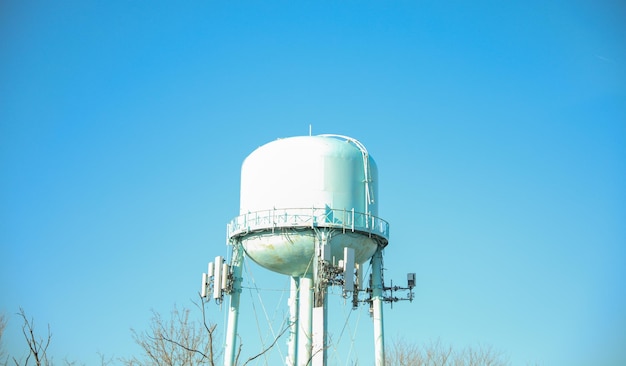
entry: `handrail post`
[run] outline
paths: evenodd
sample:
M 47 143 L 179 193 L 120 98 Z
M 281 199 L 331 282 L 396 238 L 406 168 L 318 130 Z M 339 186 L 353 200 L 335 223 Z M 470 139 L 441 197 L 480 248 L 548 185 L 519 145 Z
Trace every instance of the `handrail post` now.
M 352 216 L 351 227 L 352 232 L 354 232 L 355 222 L 355 212 L 353 207 L 351 211 Z

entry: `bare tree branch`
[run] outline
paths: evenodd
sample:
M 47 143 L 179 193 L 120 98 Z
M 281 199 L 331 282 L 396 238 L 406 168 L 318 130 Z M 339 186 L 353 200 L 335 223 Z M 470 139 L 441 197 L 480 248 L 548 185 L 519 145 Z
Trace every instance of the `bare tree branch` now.
M 213 356 L 209 358 L 210 366 L 215 366 L 214 361 L 213 338 L 214 332 L 216 328 L 216 324 L 209 325 L 206 318 L 206 309 L 205 307 L 206 303 L 202 297 L 200 293 L 197 293 L 200 301 L 200 305 L 194 301 L 191 302 L 197 307 L 201 309 L 202 318 L 202 322 L 206 332 L 208 336 L 209 355 Z
M 7 323 L 7 320 L 5 314 L 0 314 L 0 359 L 4 359 L 5 357 L 5 353 L 2 340 Z M 5 366 L 8 362 L 8 355 L 3 364 Z
M 150 329 L 142 334 L 132 330 L 134 341 L 142 348 L 144 355 L 144 360 L 135 357 L 123 360 L 124 364 L 129 366 L 134 364 L 161 366 L 175 366 L 210 365 L 214 366 L 213 337 L 215 326 L 208 324 L 203 315 L 203 324 L 190 319 L 190 309 L 178 310 L 175 306 L 168 320 L 163 319 L 159 313 L 153 312 Z
M 29 348 L 29 353 L 24 362 L 24 365 L 28 365 L 31 357 L 31 355 L 36 365 L 37 366 L 46 366 L 50 364 L 47 355 L 47 351 L 50 344 L 52 335 L 49 324 L 48 327 L 48 334 L 46 340 L 41 338 L 37 339 L 34 332 L 34 321 L 31 317 L 30 321 L 26 315 L 24 310 L 20 306 L 19 316 L 23 319 L 24 323 L 22 327 L 22 331 Z M 15 357 L 13 357 L 14 364 L 19 365 L 19 363 Z
M 97 352 L 98 355 L 100 359 L 100 366 L 107 366 L 113 362 L 113 357 L 106 358 L 104 354 L 100 352 Z
M 209 358 L 211 357 L 197 349 L 192 349 L 181 343 L 173 339 L 171 339 L 164 335 L 162 335 L 163 340 L 164 340 L 184 349 L 186 351 L 193 353 L 197 353 L 201 355 L 202 356 L 202 360 L 207 359 L 211 359 Z M 149 337 L 155 341 L 158 339 L 154 338 L 153 338 L 148 335 L 148 337 Z
M 469 347 L 459 350 L 452 349 L 452 346 L 445 346 L 438 340 L 422 346 L 401 339 L 393 342 L 393 344 L 386 354 L 386 365 L 392 366 L 506 366 L 510 364 L 503 354 L 495 351 L 490 347 L 481 346 L 477 347 Z
M 243 342 L 242 344 L 241 339 L 239 336 L 239 345 L 236 352 L 234 365 L 238 365 L 239 361 L 239 358 L 241 354 Z
M 243 365 L 244 366 L 248 364 L 248 363 L 261 356 L 267 352 L 272 348 L 273 348 L 279 339 L 279 338 L 291 327 L 287 326 L 277 335 L 272 343 L 265 349 L 261 352 L 254 356 L 249 358 Z

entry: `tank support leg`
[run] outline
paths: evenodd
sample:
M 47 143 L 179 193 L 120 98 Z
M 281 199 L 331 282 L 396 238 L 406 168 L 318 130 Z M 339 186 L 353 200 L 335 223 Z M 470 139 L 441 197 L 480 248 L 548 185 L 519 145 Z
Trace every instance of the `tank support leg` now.
M 299 282 L 300 282 L 299 277 L 291 277 L 291 281 L 290 296 L 288 304 L 290 313 L 289 324 L 288 355 L 286 361 L 286 366 L 296 366 L 297 358 L 297 350 L 298 322 L 299 292 L 298 294 Z
M 297 341 L 298 345 L 297 354 L 297 366 L 308 366 L 311 360 L 312 352 L 312 340 L 311 336 L 312 330 L 312 316 L 313 294 L 313 279 L 310 277 L 300 277 L 299 300 L 299 308 L 298 312 L 299 316 Z
M 383 309 L 382 305 L 383 297 L 382 261 L 382 248 L 379 246 L 376 251 L 371 260 L 372 266 L 372 301 L 374 337 L 375 357 L 375 366 L 385 366 L 384 336 L 383 319 Z
M 328 302 L 327 295 L 327 286 L 328 288 L 327 275 L 328 259 L 330 259 L 330 251 L 329 238 L 330 234 L 326 229 L 319 231 L 316 240 L 316 256 L 314 266 L 315 289 L 314 294 L 313 317 L 312 340 L 312 366 L 325 366 L 327 359 L 327 306 Z
M 228 310 L 227 330 L 226 334 L 225 343 L 224 366 L 235 366 L 236 351 L 236 340 L 240 300 L 241 284 L 243 249 L 240 242 L 238 241 L 233 244 L 232 251 L 231 267 L 233 279 L 233 287 L 230 296 L 230 302 Z
M 326 366 L 326 355 L 327 351 L 326 342 L 326 331 L 327 311 L 326 306 L 313 308 L 313 324 L 312 335 L 313 339 L 312 354 L 312 366 Z

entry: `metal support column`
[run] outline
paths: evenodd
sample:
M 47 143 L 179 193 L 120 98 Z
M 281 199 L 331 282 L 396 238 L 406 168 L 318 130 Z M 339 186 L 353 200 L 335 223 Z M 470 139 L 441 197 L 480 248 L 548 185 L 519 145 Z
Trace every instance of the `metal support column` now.
M 306 366 L 310 363 L 312 355 L 312 322 L 313 288 L 313 279 L 310 277 L 300 277 L 299 298 L 299 308 L 298 312 L 299 316 L 298 323 L 297 346 L 297 366 Z
M 316 256 L 314 264 L 314 288 L 312 336 L 312 366 L 325 366 L 327 361 L 327 306 L 328 308 L 327 289 L 328 285 L 327 280 L 327 269 L 329 265 L 331 250 L 329 243 L 330 233 L 324 229 L 319 231 L 316 240 Z
M 228 310 L 227 330 L 226 334 L 225 343 L 224 366 L 235 366 L 237 325 L 238 325 L 239 308 L 241 288 L 243 259 L 243 249 L 240 242 L 236 241 L 233 245 L 232 250 L 231 266 L 232 274 L 232 291 L 230 294 L 230 302 Z
M 297 277 L 291 277 L 290 296 L 288 302 L 290 314 L 289 323 L 288 353 L 286 360 L 286 366 L 295 366 L 297 365 L 298 327 L 299 294 L 298 292 L 300 279 Z
M 375 359 L 375 366 L 385 366 L 384 336 L 383 319 L 383 310 L 382 306 L 383 298 L 382 260 L 382 248 L 379 246 L 376 251 L 371 260 L 372 266 L 372 301 L 374 337 Z
M 327 310 L 326 306 L 319 307 L 314 307 L 313 310 L 312 347 L 312 359 L 311 366 L 326 366 L 327 355 L 326 336 Z

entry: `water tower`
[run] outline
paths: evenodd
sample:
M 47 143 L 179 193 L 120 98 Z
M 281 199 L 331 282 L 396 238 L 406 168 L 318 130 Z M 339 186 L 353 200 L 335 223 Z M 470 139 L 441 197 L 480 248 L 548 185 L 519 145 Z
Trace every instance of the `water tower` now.
M 351 299 L 354 308 L 360 303 L 368 303 L 374 324 L 374 357 L 376 366 L 384 365 L 383 301 L 413 300 L 414 274 L 409 274 L 407 287 L 385 287 L 382 275 L 382 250 L 388 245 L 389 224 L 378 216 L 377 189 L 378 177 L 376 164 L 364 146 L 350 136 L 328 135 L 300 136 L 275 140 L 256 149 L 242 163 L 239 215 L 227 224 L 227 240 L 233 251 L 229 264 L 220 256 L 209 264 L 209 268 L 202 281 L 202 295 L 221 302 L 225 293 L 230 295 L 224 356 L 224 366 L 234 366 L 242 275 L 242 262 L 245 256 L 265 268 L 291 277 L 290 326 L 286 364 L 290 366 L 326 365 L 327 335 L 327 286 L 342 286 L 344 296 Z M 369 260 L 371 264 L 371 277 L 364 283 L 361 268 Z M 386 293 L 399 290 L 409 290 L 409 297 L 400 299 Z M 359 294 L 365 294 L 367 299 L 360 299 Z

